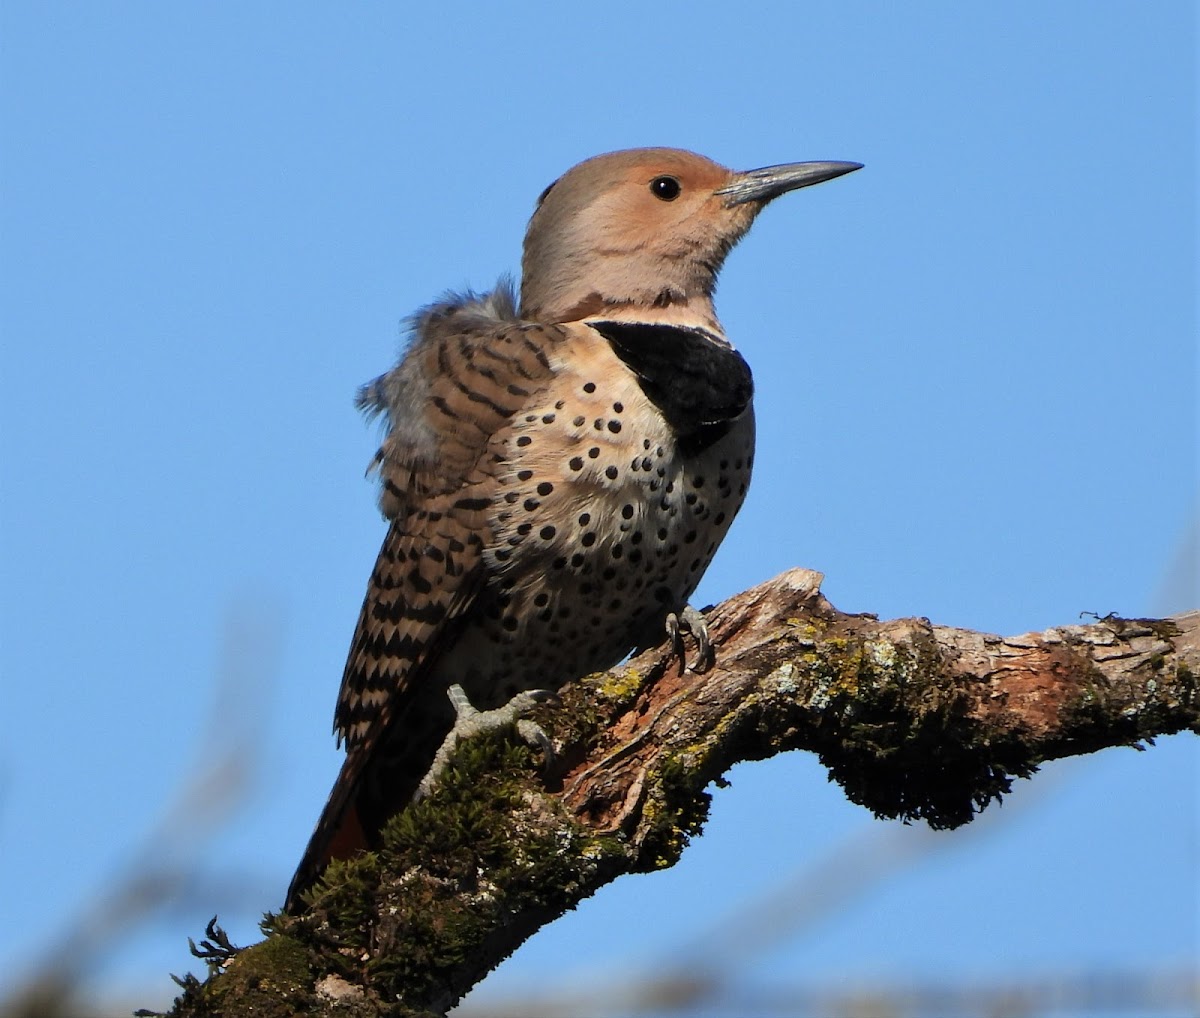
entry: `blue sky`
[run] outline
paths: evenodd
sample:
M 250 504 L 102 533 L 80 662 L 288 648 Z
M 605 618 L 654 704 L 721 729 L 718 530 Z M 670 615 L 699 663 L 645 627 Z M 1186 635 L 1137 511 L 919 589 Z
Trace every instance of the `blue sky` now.
M 760 451 L 749 501 L 697 595 L 713 602 L 797 564 L 820 569 L 838 607 L 1008 633 L 1078 621 L 1080 611 L 1158 614 L 1196 606 L 1195 15 L 1191 3 L 889 4 L 524 4 L 410 8 L 396 4 L 39 4 L 13 1 L 0 6 L 2 185 L 0 401 L 0 834 L 3 971 L 24 971 L 116 877 L 196 765 L 239 736 L 258 747 L 248 804 L 215 836 L 150 853 L 201 869 L 181 901 L 108 951 L 89 975 L 98 993 L 132 988 L 146 1007 L 171 998 L 166 972 L 194 967 L 185 943 L 217 911 L 238 940 L 252 940 L 258 913 L 277 906 L 339 763 L 329 724 L 348 641 L 383 528 L 364 471 L 378 434 L 353 412 L 354 388 L 393 363 L 404 316 L 450 287 L 484 287 L 518 266 L 523 226 L 541 189 L 577 160 L 636 144 L 687 146 L 737 168 L 804 159 L 861 160 L 864 171 L 775 202 L 727 263 L 717 310 L 756 373 Z M 859 979 L 970 979 L 1075 969 L 1181 965 L 1197 956 L 1198 744 L 1176 736 L 1141 754 L 1125 748 L 1050 767 L 987 816 L 986 831 L 938 834 L 935 850 L 813 927 L 739 963 L 733 981 L 850 987 Z M 710 828 L 672 872 L 620 881 L 529 943 L 477 992 L 498 994 L 669 963 L 727 911 L 860 840 L 893 830 L 845 801 L 810 756 L 738 768 L 715 802 Z M 230 652 L 239 664 L 215 709 L 217 676 Z

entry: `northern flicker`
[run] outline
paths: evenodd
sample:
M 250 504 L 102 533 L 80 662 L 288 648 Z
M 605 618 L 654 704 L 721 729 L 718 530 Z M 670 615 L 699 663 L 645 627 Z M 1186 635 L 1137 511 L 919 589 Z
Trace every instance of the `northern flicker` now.
M 413 317 L 410 343 L 396 367 L 362 388 L 359 406 L 386 419 L 387 433 L 374 460 L 389 528 L 368 586 L 339 693 L 334 728 L 348 755 L 288 893 L 288 911 L 303 909 L 300 897 L 328 862 L 376 844 L 384 821 L 408 804 L 457 721 L 475 709 L 497 711 L 506 704 L 529 705 L 531 690 L 551 690 L 576 677 L 612 666 L 632 650 L 689 627 L 707 653 L 703 621 L 687 602 L 744 500 L 755 454 L 751 372 L 718 323 L 712 300 L 716 278 L 726 256 L 769 200 L 860 168 L 853 162 L 805 162 L 737 173 L 683 149 L 654 148 L 615 152 L 586 160 L 555 181 L 539 198 L 525 237 L 519 307 L 509 285 L 485 295 L 452 295 Z

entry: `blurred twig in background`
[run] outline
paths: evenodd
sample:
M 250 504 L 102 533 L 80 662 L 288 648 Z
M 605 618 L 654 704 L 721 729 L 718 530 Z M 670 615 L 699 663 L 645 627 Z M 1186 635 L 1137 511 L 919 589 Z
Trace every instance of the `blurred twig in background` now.
M 170 802 L 125 863 L 87 903 L 14 991 L 0 998 L 0 1015 L 10 1018 L 73 1018 L 102 1013 L 88 997 L 87 983 L 124 938 L 162 913 L 194 901 L 207 909 L 216 896 L 227 896 L 231 887 L 246 883 L 245 875 L 229 873 L 206 879 L 200 878 L 205 847 L 245 807 L 262 766 L 257 718 L 261 718 L 279 662 L 279 623 L 258 605 L 232 609 L 222 637 L 222 651 L 211 709 L 196 738 L 195 764 Z
M 695 1000 L 686 991 L 682 1000 L 666 994 L 656 1000 L 631 1000 L 611 987 L 599 994 L 582 990 L 558 996 L 541 995 L 516 1001 L 490 1003 L 484 1011 L 462 1008 L 455 1015 L 486 1015 L 490 1018 L 662 1018 L 684 1015 L 694 1018 L 1035 1018 L 1052 1014 L 1125 1015 L 1136 1018 L 1164 1015 L 1182 1016 L 1195 1014 L 1200 1002 L 1200 980 L 1195 970 L 1129 971 L 1081 971 L 1018 977 L 1010 981 L 921 984 L 865 984 L 855 991 L 833 991 L 806 985 L 743 988 L 729 995 Z

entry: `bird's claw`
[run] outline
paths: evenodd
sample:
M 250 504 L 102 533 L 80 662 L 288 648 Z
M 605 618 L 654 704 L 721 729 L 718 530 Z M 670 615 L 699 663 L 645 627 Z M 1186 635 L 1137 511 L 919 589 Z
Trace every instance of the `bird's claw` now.
M 681 611 L 668 613 L 665 620 L 665 631 L 672 645 L 672 651 L 679 659 L 679 673 L 683 674 L 687 667 L 685 647 L 682 633 L 686 632 L 691 634 L 697 642 L 697 656 L 692 668 L 693 672 L 701 673 L 708 670 L 715 658 L 708 632 L 706 620 L 702 613 L 690 605 L 685 605 Z
M 558 702 L 557 694 L 549 690 L 530 690 L 519 693 L 501 707 L 481 712 L 473 706 L 462 687 L 456 683 L 448 688 L 447 694 L 455 710 L 456 718 L 454 726 L 444 739 L 436 754 L 429 770 L 422 779 L 413 796 L 413 802 L 418 802 L 430 795 L 450 763 L 458 742 L 506 727 L 514 726 L 523 740 L 532 747 L 541 749 L 545 758 L 545 770 L 549 770 L 554 758 L 552 743 L 543 729 L 525 716 L 542 703 Z

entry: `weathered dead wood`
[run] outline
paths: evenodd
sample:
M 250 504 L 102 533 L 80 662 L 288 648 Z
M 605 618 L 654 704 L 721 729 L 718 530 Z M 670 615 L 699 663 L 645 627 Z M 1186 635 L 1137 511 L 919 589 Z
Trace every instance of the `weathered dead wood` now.
M 454 770 L 433 797 L 392 820 L 383 851 L 331 867 L 306 917 L 270 920 L 268 940 L 233 957 L 207 984 L 190 986 L 173 1013 L 187 1015 L 281 1014 L 394 1015 L 442 1012 L 537 929 L 618 875 L 672 865 L 707 816 L 707 786 L 735 763 L 794 749 L 814 751 L 851 798 L 881 816 L 923 820 L 938 828 L 959 826 L 1048 759 L 1152 741 L 1154 736 L 1200 729 L 1200 611 L 1161 620 L 1104 619 L 1008 638 L 933 625 L 927 619 L 882 620 L 839 612 L 819 593 L 820 574 L 796 569 L 718 605 L 707 616 L 719 663 L 703 675 L 683 670 L 665 647 L 648 650 L 618 670 L 572 682 L 538 720 L 554 735 L 558 756 L 548 778 L 537 774 L 526 750 L 497 739 L 462 748 Z

